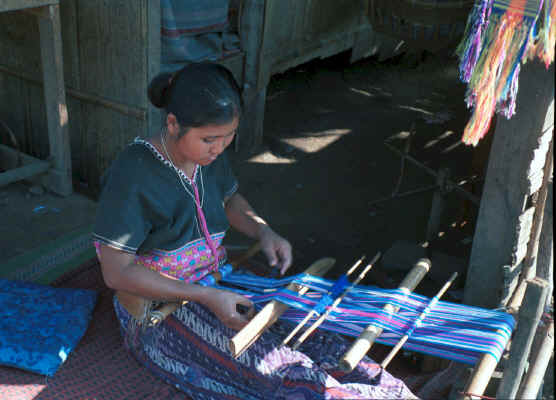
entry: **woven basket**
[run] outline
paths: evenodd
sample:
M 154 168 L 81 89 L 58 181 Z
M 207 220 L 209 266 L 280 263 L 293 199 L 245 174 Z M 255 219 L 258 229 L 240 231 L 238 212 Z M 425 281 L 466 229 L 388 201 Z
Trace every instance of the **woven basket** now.
M 456 46 L 462 38 L 469 14 L 474 4 L 474 0 L 369 0 L 368 14 L 369 20 L 375 31 L 406 41 L 409 46 L 431 51 L 435 51 Z

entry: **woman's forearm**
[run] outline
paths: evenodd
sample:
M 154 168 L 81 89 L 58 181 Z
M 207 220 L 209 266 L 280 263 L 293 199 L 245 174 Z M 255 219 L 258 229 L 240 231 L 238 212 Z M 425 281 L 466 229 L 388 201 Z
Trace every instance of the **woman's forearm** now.
M 228 199 L 225 205 L 225 211 L 231 226 L 235 229 L 254 239 L 260 239 L 263 231 L 270 228 L 266 221 L 257 214 L 242 195 L 236 192 L 232 197 Z
M 121 290 L 139 296 L 150 299 L 162 301 L 175 301 L 186 300 L 204 303 L 205 298 L 210 295 L 211 288 L 204 287 L 188 283 L 162 275 L 143 266 L 135 263 L 133 256 L 111 248 L 107 246 L 102 246 L 101 251 L 101 266 L 104 279 L 107 286 L 115 290 Z

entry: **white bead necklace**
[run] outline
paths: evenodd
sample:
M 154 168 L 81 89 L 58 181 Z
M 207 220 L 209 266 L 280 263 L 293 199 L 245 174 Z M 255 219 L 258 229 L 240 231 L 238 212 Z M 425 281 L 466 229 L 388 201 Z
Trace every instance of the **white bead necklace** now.
M 170 155 L 167 149 L 165 141 L 165 136 L 164 132 L 160 134 L 161 139 L 161 143 L 165 154 L 172 167 L 178 176 L 180 182 L 183 188 L 191 197 L 196 204 L 196 199 L 194 195 L 186 186 L 182 174 L 187 177 L 186 175 L 177 168 Z M 201 169 L 201 165 L 197 167 L 199 168 L 198 172 L 200 176 L 201 187 L 200 200 L 200 207 L 203 208 L 204 196 L 204 186 L 203 177 Z M 197 218 L 197 214 L 195 211 L 195 219 L 197 231 L 201 237 L 202 236 Z M 187 179 L 191 185 L 195 184 L 193 180 Z M 194 180 L 196 175 L 194 171 L 193 178 Z

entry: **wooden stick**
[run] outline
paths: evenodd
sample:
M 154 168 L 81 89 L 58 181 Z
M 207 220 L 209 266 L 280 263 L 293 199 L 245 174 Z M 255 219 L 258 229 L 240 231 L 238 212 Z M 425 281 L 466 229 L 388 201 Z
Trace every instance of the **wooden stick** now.
M 537 324 L 534 324 L 535 330 L 545 305 L 544 301 L 541 308 L 538 301 L 546 298 L 548 291 L 548 283 L 542 279 L 536 278 L 533 280 L 529 281 L 523 304 L 520 309 L 518 320 L 518 326 L 514 335 L 510 348 L 510 357 L 497 393 L 497 398 L 514 398 L 521 380 L 525 364 L 523 360 L 524 353 L 528 354 L 531 342 L 527 347 L 528 336 L 528 332 L 533 324 L 530 314 L 538 314 Z M 483 395 L 496 368 L 498 362 L 492 355 L 485 353 L 477 363 L 462 393 L 457 399 L 460 400 L 471 400 Z M 504 393 L 513 393 L 513 397 Z M 532 307 L 537 309 L 532 311 Z M 474 396 L 470 395 L 471 392 Z
M 554 322 L 552 319 L 547 325 L 543 327 L 542 332 L 543 337 L 539 348 L 535 349 L 536 353 L 531 363 L 518 394 L 517 398 L 522 399 L 536 399 L 542 383 L 544 379 L 547 367 L 551 357 L 553 356 L 554 344 Z
M 331 305 L 304 333 L 300 336 L 292 347 L 293 350 L 297 349 L 306 339 L 307 337 L 323 323 L 331 312 L 335 310 L 338 305 L 343 299 L 350 291 L 354 287 L 363 279 L 366 274 L 374 265 L 379 258 L 381 254 L 379 251 L 371 261 L 359 275 L 353 283 L 347 288 L 344 291 Z
M 319 314 L 312 308 L 307 314 L 303 320 L 298 323 L 298 324 L 283 341 L 281 345 L 286 345 L 297 333 L 314 315 Z M 366 256 L 362 256 L 346 273 L 346 277 L 350 276 L 355 270 L 364 260 Z
M 510 351 L 510 356 L 501 382 L 497 394 L 497 398 L 504 399 L 516 398 L 517 391 L 521 381 L 530 350 L 534 335 L 545 307 L 549 284 L 544 279 L 534 278 L 528 281 L 523 303 L 520 308 L 517 321 L 517 327 L 512 340 Z
M 230 351 L 234 357 L 239 357 L 249 346 L 255 342 L 257 338 L 287 310 L 288 306 L 275 300 L 273 300 L 265 305 L 251 320 L 248 324 L 237 333 L 230 341 Z M 331 258 L 323 258 L 312 264 L 304 273 L 317 276 L 323 276 L 335 263 L 335 259 Z M 286 289 L 297 292 L 302 295 L 308 291 L 308 287 L 302 287 L 294 283 L 290 283 Z
M 406 333 L 401 339 L 394 347 L 380 365 L 381 369 L 386 369 L 386 367 L 402 347 L 409 338 L 410 334 Z M 435 297 L 438 301 L 446 291 L 457 277 L 458 273 L 454 272 L 450 279 L 448 280 L 440 290 Z M 429 311 L 427 306 L 419 316 L 417 320 L 423 319 Z
M 345 353 L 339 361 L 339 368 L 346 372 L 352 371 L 365 355 L 384 329 L 370 323 L 354 342 L 347 352 Z M 431 260 L 424 258 L 417 261 L 417 262 L 398 287 L 406 295 L 412 292 L 431 268 Z M 382 309 L 389 313 L 395 313 L 400 308 L 391 304 L 386 304 Z

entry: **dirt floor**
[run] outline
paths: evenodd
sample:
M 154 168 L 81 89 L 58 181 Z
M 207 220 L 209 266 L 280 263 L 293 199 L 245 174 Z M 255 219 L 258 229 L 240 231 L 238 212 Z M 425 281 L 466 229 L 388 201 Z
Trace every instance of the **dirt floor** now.
M 425 241 L 434 190 L 430 189 L 420 193 L 379 202 L 391 195 L 400 180 L 402 158 L 384 144 L 386 140 L 400 150 L 404 150 L 410 128 L 414 129 L 409 152 L 413 157 L 433 170 L 448 168 L 454 182 L 483 172 L 485 162 L 473 167 L 475 149 L 461 144 L 460 139 L 469 114 L 464 102 L 465 87 L 458 78 L 456 61 L 452 57 L 427 55 L 416 65 L 413 59 L 403 56 L 383 62 L 370 58 L 350 65 L 347 53 L 323 60 L 317 60 L 273 77 L 269 86 L 264 125 L 265 137 L 264 146 L 253 153 L 232 153 L 235 170 L 240 182 L 240 190 L 275 230 L 290 240 L 293 246 L 295 268 L 301 269 L 321 257 L 328 256 L 337 258 L 338 274 L 363 254 L 370 258 L 379 251 L 384 253 L 397 241 L 401 240 L 416 244 Z M 469 257 L 476 207 L 453 192 L 445 195 L 446 205 L 434 249 L 458 258 L 464 262 Z M 414 164 L 406 161 L 398 193 L 436 185 L 435 178 Z M 241 236 L 232 234 L 228 239 L 229 243 L 246 242 Z M 388 280 L 387 276 L 379 276 L 377 268 L 374 279 Z

